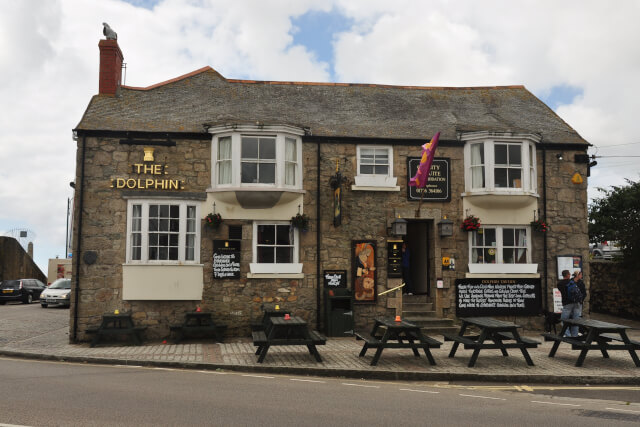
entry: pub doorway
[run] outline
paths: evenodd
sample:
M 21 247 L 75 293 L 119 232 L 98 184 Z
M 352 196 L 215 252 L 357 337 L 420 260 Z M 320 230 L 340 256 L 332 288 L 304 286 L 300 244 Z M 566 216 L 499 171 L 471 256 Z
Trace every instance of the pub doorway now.
M 411 278 L 413 286 L 413 293 L 417 295 L 431 295 L 430 276 L 430 265 L 431 261 L 430 252 L 431 245 L 429 232 L 432 222 L 431 220 L 408 220 L 407 229 L 407 234 L 404 238 L 404 241 L 407 245 L 410 251 L 410 260 Z

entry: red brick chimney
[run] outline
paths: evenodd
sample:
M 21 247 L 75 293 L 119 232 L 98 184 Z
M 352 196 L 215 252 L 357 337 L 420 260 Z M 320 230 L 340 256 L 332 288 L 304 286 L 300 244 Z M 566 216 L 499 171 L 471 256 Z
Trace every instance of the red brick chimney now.
M 116 40 L 107 39 L 99 40 L 100 60 L 99 83 L 99 94 L 106 94 L 115 95 L 119 89 L 121 84 L 122 70 L 123 55 Z

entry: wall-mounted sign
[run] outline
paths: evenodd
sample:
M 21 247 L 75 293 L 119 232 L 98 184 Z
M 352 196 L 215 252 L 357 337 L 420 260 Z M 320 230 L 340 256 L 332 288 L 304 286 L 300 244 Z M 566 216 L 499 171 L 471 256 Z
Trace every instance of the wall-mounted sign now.
M 356 303 L 375 303 L 377 298 L 376 281 L 377 277 L 376 254 L 376 242 L 372 240 L 352 240 L 353 269 L 352 276 L 354 282 L 352 287 L 354 294 Z
M 241 242 L 236 240 L 213 240 L 213 279 L 223 279 L 240 278 L 240 256 Z
M 434 158 L 431 166 L 427 183 L 424 188 L 417 188 L 408 185 L 408 181 L 416 174 L 420 161 L 420 157 L 408 157 L 407 160 L 407 199 L 410 201 L 420 201 L 424 192 L 423 202 L 434 202 L 451 201 L 450 158 Z
M 392 240 L 387 242 L 387 278 L 402 278 L 402 248 L 403 240 Z
M 347 288 L 347 270 L 323 270 L 323 280 L 325 288 Z
M 163 177 L 168 174 L 166 164 L 152 163 L 154 159 L 153 154 L 153 148 L 145 147 L 144 163 L 138 163 L 130 165 L 132 177 L 123 177 L 111 179 L 111 188 L 124 189 L 183 190 L 185 181 L 177 179 L 170 179 Z
M 562 272 L 564 270 L 568 270 L 572 274 L 577 270 L 582 271 L 582 256 L 578 255 L 558 255 L 557 258 L 557 279 L 563 279 Z
M 515 279 L 503 278 L 474 278 L 470 279 L 456 279 L 456 316 L 481 316 L 538 315 L 541 311 L 541 282 L 539 278 L 519 278 Z

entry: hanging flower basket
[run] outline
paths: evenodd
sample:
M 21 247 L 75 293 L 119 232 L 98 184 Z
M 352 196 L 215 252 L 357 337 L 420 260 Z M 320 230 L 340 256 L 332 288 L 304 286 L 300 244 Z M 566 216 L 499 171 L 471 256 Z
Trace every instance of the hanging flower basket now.
M 468 215 L 463 221 L 461 225 L 461 230 L 469 232 L 478 230 L 481 226 L 480 219 L 472 215 Z
M 218 213 L 209 213 L 205 218 L 205 224 L 208 228 L 213 229 L 218 229 L 223 220 L 220 214 Z
M 309 217 L 305 214 L 297 214 L 297 215 L 291 218 L 291 225 L 295 228 L 297 228 L 302 231 L 305 232 L 309 230 Z
M 548 226 L 545 221 L 539 220 L 535 220 L 530 223 L 530 224 L 533 231 L 542 233 L 546 233 L 548 230 Z

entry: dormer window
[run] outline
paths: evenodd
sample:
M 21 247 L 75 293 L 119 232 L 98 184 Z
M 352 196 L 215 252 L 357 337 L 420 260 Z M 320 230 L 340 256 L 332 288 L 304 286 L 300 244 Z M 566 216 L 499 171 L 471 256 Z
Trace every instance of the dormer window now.
M 356 190 L 383 191 L 399 191 L 399 187 L 396 186 L 397 178 L 393 176 L 393 150 L 391 146 L 368 145 L 359 145 L 357 148 L 357 174 L 355 177 L 355 184 L 351 189 Z

